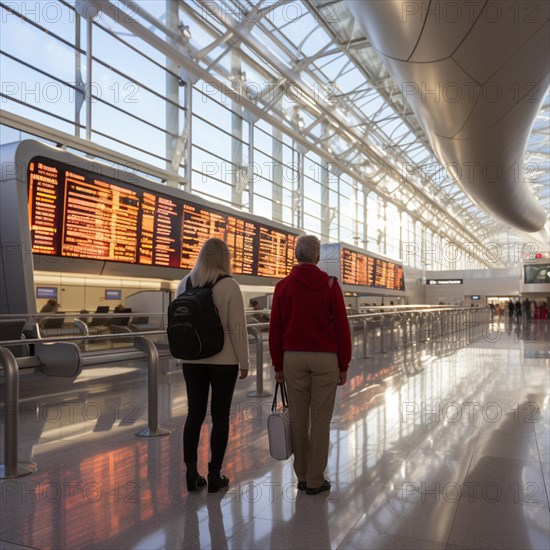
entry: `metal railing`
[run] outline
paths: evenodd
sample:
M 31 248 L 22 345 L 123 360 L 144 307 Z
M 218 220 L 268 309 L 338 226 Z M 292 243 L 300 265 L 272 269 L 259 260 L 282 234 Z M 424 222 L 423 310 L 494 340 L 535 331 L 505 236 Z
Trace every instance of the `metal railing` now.
M 250 397 L 262 397 L 271 395 L 270 393 L 265 391 L 263 385 L 263 360 L 264 352 L 263 335 L 259 329 L 269 327 L 269 323 L 257 323 L 259 324 L 247 325 L 247 332 L 252 335 L 256 344 L 256 390 L 252 391 L 247 394 Z
M 353 341 L 356 326 L 361 325 L 362 330 L 363 358 L 369 358 L 369 330 L 373 333 L 373 352 L 376 352 L 376 336 L 379 335 L 379 351 L 383 353 L 456 334 L 466 346 L 481 335 L 482 322 L 489 320 L 489 308 L 431 308 L 428 312 L 425 308 L 394 312 L 381 312 L 352 315 L 348 317 Z M 121 333 L 90 335 L 80 326 L 81 335 L 6 341 L 0 342 L 0 346 L 10 346 L 24 344 L 49 344 L 73 342 L 110 340 L 131 341 L 132 347 L 137 349 L 137 355 L 124 359 L 147 357 L 148 367 L 148 427 L 134 434 L 143 437 L 155 437 L 169 435 L 170 431 L 159 426 L 159 353 L 154 343 L 150 340 L 151 336 L 166 335 L 166 330 L 155 330 L 144 332 L 121 331 Z M 19 368 L 17 360 L 8 348 L 0 347 L 0 365 L 5 369 L 5 430 L 4 463 L 0 465 L 0 479 L 19 477 L 32 473 L 38 467 L 33 463 L 18 463 Z M 247 324 L 247 332 L 254 340 L 256 348 L 256 390 L 248 393 L 248 397 L 262 397 L 271 395 L 263 387 L 264 340 L 261 330 L 269 328 L 269 323 Z M 386 350 L 385 332 L 389 332 L 390 344 Z M 89 359 L 83 358 L 83 364 L 91 364 L 94 358 L 88 355 Z M 400 347 L 395 336 L 398 328 L 401 335 Z
M 19 463 L 18 458 L 19 385 L 19 377 L 17 361 L 12 353 L 7 349 L 0 347 L 0 365 L 4 367 L 5 373 L 5 399 L 4 403 L 5 421 L 4 446 L 4 463 L 0 465 L 0 479 L 5 479 L 21 477 L 33 473 L 37 467 L 35 463 Z
M 0 479 L 20 477 L 32 473 L 38 467 L 33 463 L 22 464 L 18 462 L 18 433 L 19 411 L 19 369 L 17 360 L 7 347 L 0 347 L 0 365 L 5 369 L 5 432 L 4 463 L 0 465 Z M 132 340 L 132 346 L 138 350 L 135 358 L 139 359 L 145 354 L 148 364 L 148 426 L 134 435 L 142 437 L 156 437 L 170 434 L 169 430 L 160 427 L 158 419 L 159 357 L 158 350 L 154 344 L 148 337 L 155 335 L 165 335 L 166 331 L 151 331 L 143 333 L 124 333 L 123 340 Z M 52 344 L 86 340 L 87 341 L 96 341 L 116 338 L 121 339 L 121 335 L 95 335 L 51 338 L 47 339 L 27 339 L 24 343 L 33 344 Z M 20 339 L 0 342 L 4 346 L 20 344 Z
M 458 308 L 433 308 L 429 310 L 423 309 L 411 309 L 399 312 L 384 312 L 356 314 L 348 317 L 351 325 L 352 337 L 355 343 L 355 327 L 360 326 L 362 337 L 362 352 L 363 358 L 370 358 L 374 352 L 386 353 L 393 350 L 423 344 L 440 338 L 451 337 L 460 338 L 464 345 L 468 345 L 473 341 L 481 337 L 484 323 L 489 321 L 489 308 L 470 308 L 466 307 Z M 389 335 L 389 349 L 386 340 Z M 400 342 L 396 336 L 396 331 L 400 337 Z

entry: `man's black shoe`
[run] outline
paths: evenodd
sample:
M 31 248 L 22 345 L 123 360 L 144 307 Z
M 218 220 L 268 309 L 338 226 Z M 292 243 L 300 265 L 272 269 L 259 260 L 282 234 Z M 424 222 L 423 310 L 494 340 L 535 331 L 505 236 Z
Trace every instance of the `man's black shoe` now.
M 306 494 L 311 495 L 316 495 L 324 491 L 328 491 L 331 489 L 331 485 L 330 481 L 326 480 L 325 480 L 323 484 L 319 487 L 315 488 L 306 487 Z

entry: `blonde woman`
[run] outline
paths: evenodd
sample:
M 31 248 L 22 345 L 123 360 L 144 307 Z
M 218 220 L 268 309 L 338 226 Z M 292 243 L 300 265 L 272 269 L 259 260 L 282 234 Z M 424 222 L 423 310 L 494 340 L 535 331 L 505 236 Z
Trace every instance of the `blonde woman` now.
M 204 243 L 193 269 L 180 283 L 177 290 L 177 296 L 185 291 L 189 278 L 191 287 L 203 287 L 212 285 L 213 300 L 219 314 L 224 330 L 224 345 L 219 353 L 204 359 L 184 362 L 182 368 L 186 384 L 188 403 L 188 414 L 185 424 L 183 436 L 184 460 L 187 468 L 186 477 L 189 492 L 206 486 L 206 479 L 197 472 L 197 452 L 202 424 L 206 415 L 209 393 L 211 388 L 211 406 L 212 426 L 210 442 L 211 458 L 208 467 L 208 492 L 215 492 L 229 484 L 229 479 L 220 473 L 228 441 L 230 407 L 237 379 L 243 379 L 248 375 L 249 361 L 244 303 L 238 283 L 231 276 L 231 263 L 229 249 L 224 241 L 216 238 L 211 238 Z

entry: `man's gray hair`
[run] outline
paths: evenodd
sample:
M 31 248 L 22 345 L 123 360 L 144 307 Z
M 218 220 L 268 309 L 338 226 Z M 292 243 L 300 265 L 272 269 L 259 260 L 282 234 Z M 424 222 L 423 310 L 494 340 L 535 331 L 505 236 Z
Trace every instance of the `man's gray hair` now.
M 320 255 L 320 241 L 316 236 L 310 235 L 300 235 L 296 242 L 295 254 L 296 258 L 299 262 L 316 263 Z

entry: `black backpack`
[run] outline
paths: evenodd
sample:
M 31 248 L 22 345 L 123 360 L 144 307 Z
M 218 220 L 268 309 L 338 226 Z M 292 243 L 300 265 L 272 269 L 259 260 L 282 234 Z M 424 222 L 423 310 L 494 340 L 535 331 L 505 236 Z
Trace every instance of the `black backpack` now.
M 167 331 L 170 351 L 173 356 L 180 359 L 195 360 L 210 357 L 221 351 L 224 344 L 224 330 L 218 312 L 213 300 L 212 289 L 217 282 L 230 275 L 223 275 L 213 284 L 202 287 L 192 288 L 191 283 L 191 277 L 187 279 L 185 291 L 171 302 L 168 309 L 168 322 Z

